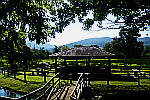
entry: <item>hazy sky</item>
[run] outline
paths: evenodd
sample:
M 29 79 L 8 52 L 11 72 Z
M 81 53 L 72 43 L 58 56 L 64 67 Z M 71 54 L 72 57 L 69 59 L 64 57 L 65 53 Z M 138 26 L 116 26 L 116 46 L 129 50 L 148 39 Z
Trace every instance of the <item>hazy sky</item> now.
M 51 40 L 48 44 L 56 45 L 59 46 L 64 45 L 70 43 L 76 42 L 81 40 L 90 38 L 103 37 L 110 37 L 112 38 L 116 36 L 119 36 L 119 33 L 120 29 L 108 29 L 100 30 L 101 29 L 97 27 L 97 22 L 95 22 L 91 29 L 92 30 L 86 31 L 82 29 L 83 25 L 83 24 L 78 21 L 76 17 L 76 21 L 75 23 L 71 23 L 70 25 L 66 27 L 62 33 L 56 33 L 55 38 L 51 39 Z M 115 25 L 114 24 L 110 23 L 111 22 L 107 20 L 107 19 L 102 22 L 103 27 L 107 27 L 111 25 Z M 108 15 L 107 18 L 113 21 L 115 21 L 116 18 L 112 15 Z M 141 38 L 142 37 L 146 37 L 146 34 L 149 33 L 150 33 L 149 31 L 144 31 L 146 32 L 141 32 L 142 34 Z M 87 18 L 91 18 L 93 17 L 92 10 L 85 19 Z M 112 27 L 116 27 L 118 28 L 119 26 L 120 25 L 116 25 Z
M 75 19 L 75 23 L 72 23 L 66 27 L 62 33 L 56 33 L 55 38 L 52 38 L 50 42 L 47 43 L 50 44 L 59 46 L 75 42 L 85 39 L 91 38 L 106 37 L 110 37 L 112 38 L 116 36 L 119 36 L 119 33 L 120 29 L 111 29 L 107 30 L 109 29 L 99 30 L 101 29 L 97 27 L 98 22 L 94 22 L 94 24 L 90 30 L 88 31 L 86 31 L 82 29 L 83 25 L 82 23 L 79 23 L 77 16 Z M 114 25 L 111 27 L 119 28 L 120 25 L 123 26 L 123 24 L 117 25 L 114 24 L 107 20 L 108 19 L 114 21 L 115 21 L 116 18 L 112 15 L 110 13 L 104 21 L 102 21 L 102 25 L 104 29 L 105 28 L 111 25 Z M 88 15 L 83 19 L 91 18 L 89 19 L 93 19 L 93 11 L 89 11 Z M 150 33 L 149 29 L 148 31 L 140 32 L 141 33 L 141 37 L 146 37 L 146 34 L 150 34 Z M 69 3 L 66 0 L 64 1 L 67 3 Z M 48 12 L 47 15 L 51 16 Z M 123 21 L 122 19 L 121 21 Z M 28 39 L 27 40 L 28 42 Z

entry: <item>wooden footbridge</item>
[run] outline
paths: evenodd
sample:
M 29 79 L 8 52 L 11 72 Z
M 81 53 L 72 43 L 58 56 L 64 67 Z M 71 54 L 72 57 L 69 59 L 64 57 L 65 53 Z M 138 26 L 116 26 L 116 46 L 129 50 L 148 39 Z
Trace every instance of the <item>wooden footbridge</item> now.
M 76 84 L 74 85 L 69 85 L 64 81 L 60 81 L 60 78 L 58 78 L 60 74 L 61 73 L 58 73 L 50 79 L 45 85 L 39 88 L 34 91 L 22 96 L 23 97 L 15 98 L 5 97 L 1 96 L 0 99 L 11 100 L 58 100 L 56 99 L 61 100 L 66 100 L 75 99 L 79 99 L 80 95 L 80 92 L 81 94 L 83 88 L 88 86 L 87 76 L 86 78 L 85 74 L 81 73 Z

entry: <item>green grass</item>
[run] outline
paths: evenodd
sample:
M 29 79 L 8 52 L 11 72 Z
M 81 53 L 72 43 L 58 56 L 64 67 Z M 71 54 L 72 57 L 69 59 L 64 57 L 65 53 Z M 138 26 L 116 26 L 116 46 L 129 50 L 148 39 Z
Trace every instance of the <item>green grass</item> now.
M 134 82 L 124 81 L 109 81 L 109 84 L 112 85 L 138 85 L 138 82 Z M 150 86 L 150 79 L 140 79 L 140 85 L 145 85 Z M 107 85 L 107 81 L 93 81 L 91 82 L 92 86 L 94 84 L 100 84 Z
M 17 79 L 15 80 L 13 76 L 14 75 L 10 75 L 10 77 L 5 77 L 0 73 L 0 87 L 6 87 L 14 90 L 21 93 L 28 93 L 44 85 L 44 77 L 42 76 L 31 76 L 27 75 L 27 83 L 24 82 L 24 76 L 22 75 L 17 75 L 16 77 Z M 100 85 L 104 87 L 103 89 L 108 89 L 112 86 L 115 86 L 116 88 L 117 89 L 126 90 L 126 88 L 129 87 L 130 87 L 129 90 L 131 90 L 131 87 L 135 87 L 138 85 L 138 82 L 134 82 L 116 81 L 110 81 L 110 87 L 106 85 L 107 83 L 107 81 L 92 81 L 91 85 L 93 86 L 96 85 Z M 128 60 L 120 59 L 113 59 L 112 63 L 111 64 L 118 66 L 139 66 L 143 65 L 145 66 L 146 63 L 150 65 L 148 61 L 150 60 L 148 60 L 144 61 L 145 60 L 141 60 L 135 59 L 137 60 L 126 59 Z M 97 65 L 95 66 L 102 65 L 107 65 L 107 59 L 91 59 L 91 65 Z M 140 79 L 140 82 L 141 86 L 145 86 L 144 87 L 149 89 L 150 85 L 150 79 Z M 84 66 L 86 65 L 85 58 L 84 60 L 80 59 L 79 61 L 78 59 L 78 65 Z M 41 61 L 43 62 L 41 63 L 45 63 L 49 61 L 50 61 L 50 64 L 53 64 L 54 60 L 50 59 L 45 59 Z M 75 61 L 77 60 L 67 60 L 67 63 L 75 65 Z M 116 67 L 114 65 L 112 70 L 119 71 L 120 71 L 120 67 Z M 141 69 L 143 70 L 141 71 L 149 71 L 150 69 L 145 67 Z M 116 72 L 112 74 L 128 74 L 126 73 Z M 56 75 L 53 73 L 48 75 L 53 76 Z M 51 77 L 46 77 L 47 82 L 50 78 Z M 128 70 L 130 69 L 123 68 L 123 70 Z M 26 74 L 31 74 L 31 72 L 27 72 Z M 64 59 L 63 61 L 59 61 L 63 64 Z M 99 87 L 94 90 L 96 90 L 100 89 Z M 142 61 L 144 62 L 142 63 L 138 63 Z M 121 88 L 123 87 L 127 87 L 125 88 Z M 6 63 L 3 64 L 7 65 Z M 23 75 L 23 72 L 19 72 L 22 73 Z M 133 74 L 132 71 L 131 74 Z M 97 94 L 96 94 L 94 95 L 99 95 Z M 4 62 L 6 62 L 5 60 Z M 7 76 L 7 72 L 6 75 Z
M 6 71 L 5 76 L 0 73 L 0 87 L 8 88 L 8 89 L 16 91 L 16 93 L 23 94 L 23 95 L 27 93 L 29 93 L 39 88 L 45 84 L 44 81 L 44 77 L 42 76 L 32 76 L 26 75 L 27 82 L 24 81 L 24 75 L 21 75 L 17 74 L 16 77 L 16 81 L 13 74 L 10 74 L 8 78 L 7 76 L 7 72 Z M 51 74 L 47 74 L 47 76 L 53 76 L 56 74 L 54 73 L 49 73 Z M 48 82 L 51 78 L 52 77 L 46 77 L 46 79 Z M 26 72 L 26 74 L 30 74 L 33 72 Z M 23 74 L 25 72 L 18 72 Z M 56 79 L 53 80 L 56 81 Z M 68 81 L 66 80 L 65 80 L 66 82 Z M 70 82 L 67 83 L 70 84 Z
M 19 93 L 23 94 L 28 93 L 42 86 L 43 86 L 44 83 L 35 84 L 37 83 L 33 84 L 29 84 L 17 79 L 15 81 L 15 79 L 11 77 L 7 78 L 2 75 L 0 75 L 0 87 L 8 88 L 13 90 L 17 92 L 18 93 Z M 17 76 L 17 78 L 23 79 L 22 75 L 18 75 L 20 76 Z M 31 80 L 35 78 L 33 78 L 32 79 L 28 79 L 29 81 L 33 81 Z M 39 80 L 41 79 L 36 78 Z

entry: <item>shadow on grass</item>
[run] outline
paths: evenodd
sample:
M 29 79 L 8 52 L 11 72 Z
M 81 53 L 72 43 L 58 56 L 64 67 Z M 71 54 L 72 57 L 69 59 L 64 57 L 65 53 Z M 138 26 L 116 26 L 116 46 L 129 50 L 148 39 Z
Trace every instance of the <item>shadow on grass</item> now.
M 90 99 L 96 100 L 94 99 L 101 100 L 143 100 L 141 99 L 145 100 L 142 98 L 150 98 L 150 86 L 148 85 L 143 86 L 133 85 L 107 85 L 96 84 L 92 85 L 88 88 L 91 88 L 85 91 L 83 90 L 82 96 L 82 100 L 84 98 L 86 100 L 92 100 Z
M 1 79 L 13 78 L 13 79 L 18 80 L 27 84 L 40 84 L 44 82 L 29 81 L 26 80 L 26 81 L 22 79 L 18 78 L 14 78 L 14 73 L 13 75 L 11 72 L 11 75 L 10 73 L 8 78 L 8 75 L 9 74 L 5 74 L 5 76 L 2 76 Z M 20 75 L 18 74 L 16 74 L 16 77 Z
M 30 81 L 26 81 L 18 78 L 15 79 L 18 80 L 27 84 L 40 84 L 44 82 L 42 82 Z

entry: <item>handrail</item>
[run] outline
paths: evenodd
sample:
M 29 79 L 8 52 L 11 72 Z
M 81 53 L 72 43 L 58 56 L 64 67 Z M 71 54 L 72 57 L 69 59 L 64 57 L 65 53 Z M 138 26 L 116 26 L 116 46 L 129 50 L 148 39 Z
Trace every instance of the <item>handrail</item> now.
M 60 81 L 62 82 L 58 82 L 50 92 L 46 100 L 49 100 L 52 95 L 53 91 L 55 90 L 58 85 L 59 84 L 63 82 L 66 83 L 65 81 Z
M 41 90 L 47 86 L 58 74 L 59 76 L 59 73 L 58 73 L 50 79 L 45 85 L 29 93 L 18 98 L 17 98 L 3 97 L 5 98 L 13 100 L 20 100 L 18 99 L 22 100 L 25 99 L 29 97 L 35 93 L 39 92 Z M 38 97 L 41 97 L 45 95 L 45 91 L 44 94 L 43 94 Z M 46 90 L 46 94 L 47 92 L 49 88 Z M 54 85 L 49 86 L 52 87 Z M 58 78 L 58 80 L 59 80 L 59 79 Z
M 18 99 L 21 99 L 26 98 L 34 93 L 35 93 L 41 90 L 47 86 L 58 74 L 59 76 L 59 73 L 58 73 L 50 79 L 45 85 L 39 88 L 34 91 L 23 96 Z
M 81 92 L 82 92 L 82 90 L 85 84 L 86 83 L 84 79 L 83 80 L 84 76 L 83 78 L 84 73 L 82 73 L 79 77 L 75 87 L 73 91 L 70 96 L 71 99 L 75 99 L 76 100 L 77 99 L 78 100 Z M 75 96 L 74 97 L 74 95 L 75 95 Z
M 44 94 L 40 95 L 40 96 L 35 99 L 38 100 L 43 96 L 45 96 L 43 95 L 46 94 L 49 90 L 50 89 L 54 86 L 54 85 L 55 84 L 59 81 L 59 79 L 58 79 L 54 82 L 54 84 L 53 84 L 45 91 Z

